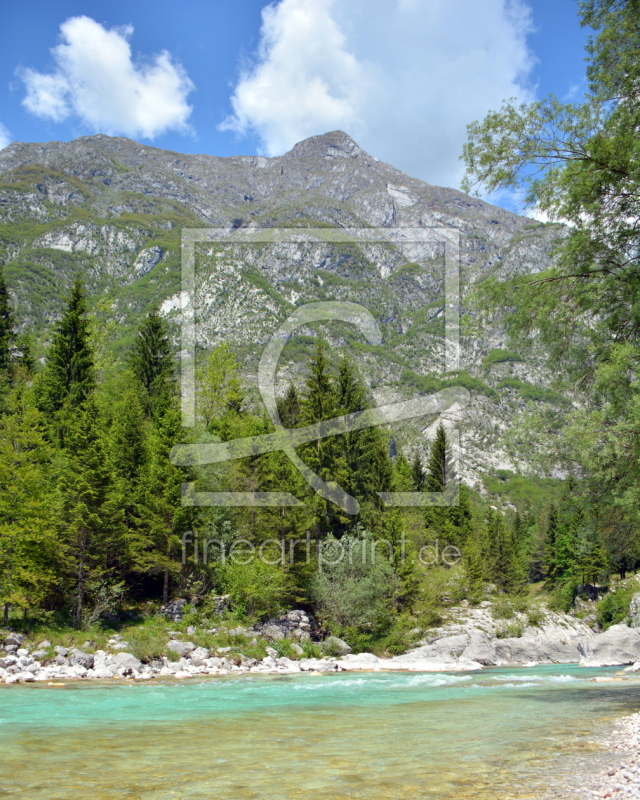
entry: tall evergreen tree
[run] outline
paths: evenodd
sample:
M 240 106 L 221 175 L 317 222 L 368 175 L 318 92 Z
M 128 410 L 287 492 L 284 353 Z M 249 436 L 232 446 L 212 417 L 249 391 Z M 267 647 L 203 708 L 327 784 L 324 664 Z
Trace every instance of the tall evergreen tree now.
M 38 407 L 51 418 L 64 407 L 70 410 L 79 408 L 89 396 L 95 387 L 94 365 L 84 288 L 79 278 L 73 284 L 66 310 L 57 326 L 51 346 L 47 354 L 45 368 L 38 386 Z
M 184 471 L 170 462 L 169 455 L 171 448 L 180 442 L 182 433 L 179 408 L 175 400 L 171 398 L 162 413 L 155 421 L 149 436 L 149 455 L 142 480 L 142 507 L 146 525 L 143 535 L 136 547 L 136 567 L 141 571 L 162 576 L 162 599 L 164 604 L 169 600 L 171 578 L 180 573 L 181 535 L 189 530 L 193 512 L 191 508 L 182 506 L 182 484 L 188 479 Z
M 156 309 L 152 309 L 143 320 L 139 328 L 133 345 L 129 354 L 129 363 L 135 378 L 142 390 L 142 396 L 147 412 L 152 414 L 161 409 L 166 399 L 174 367 L 173 358 L 173 351 L 166 322 Z
M 9 395 L 6 413 L 0 417 L 0 602 L 4 607 L 4 624 L 8 626 L 10 606 L 16 606 L 26 610 L 41 606 L 58 580 L 57 569 L 60 558 L 60 544 L 57 538 L 52 511 L 55 507 L 50 470 L 50 448 L 44 436 L 45 425 L 42 416 L 35 407 L 24 386 L 18 385 Z
M 99 427 L 98 412 L 93 400 L 89 399 L 84 405 L 77 409 L 69 425 L 66 435 L 64 461 L 59 481 L 61 537 L 64 543 L 67 568 L 68 591 L 71 596 L 73 623 L 76 628 L 81 628 L 86 621 L 86 607 L 110 586 L 117 584 L 123 566 L 125 547 L 123 517 L 107 452 Z
M 16 324 L 7 286 L 4 277 L 3 271 L 0 268 L 0 377 L 7 379 L 10 377 L 12 362 L 12 352 L 16 334 L 15 333 Z
M 428 492 L 443 492 L 447 484 L 448 480 L 450 474 L 446 432 L 442 423 L 440 423 L 436 432 L 436 437 L 432 445 L 428 465 L 425 487 Z
M 413 481 L 413 487 L 414 491 L 422 491 L 425 485 L 426 477 L 420 454 L 416 449 L 413 460 L 411 464 L 411 469 Z
M 284 396 L 277 398 L 277 407 L 282 425 L 286 428 L 291 428 L 295 427 L 299 424 L 301 411 L 301 403 L 300 398 L 294 384 L 290 383 Z

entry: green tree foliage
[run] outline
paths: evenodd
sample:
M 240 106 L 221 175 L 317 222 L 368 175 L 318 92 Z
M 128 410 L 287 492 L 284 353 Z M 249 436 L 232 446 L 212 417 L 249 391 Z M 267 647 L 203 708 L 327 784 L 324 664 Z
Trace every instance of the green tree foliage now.
M 45 423 L 24 386 L 19 385 L 11 392 L 6 413 L 0 416 L 0 601 L 4 608 L 4 621 L 7 626 L 10 606 L 15 606 L 26 611 L 43 605 L 53 591 L 58 579 L 56 568 L 60 565 L 60 548 L 55 529 L 55 506 L 51 477 L 51 451 L 45 437 Z
M 70 413 L 81 406 L 94 390 L 95 380 L 93 356 L 90 341 L 90 329 L 84 289 L 81 281 L 77 279 L 72 287 L 67 307 L 55 331 L 52 343 L 47 353 L 45 368 L 38 386 L 38 407 L 51 419 L 64 408 Z
M 74 627 L 81 628 L 87 621 L 87 606 L 98 599 L 106 586 L 116 584 L 125 561 L 126 552 L 122 509 L 119 505 L 105 443 L 97 421 L 97 408 L 93 401 L 89 400 L 77 409 L 69 424 L 66 436 L 66 444 L 58 482 L 60 510 L 60 535 L 63 543 L 68 592 L 72 600 L 72 614 Z
M 323 549 L 326 560 L 322 570 L 313 577 L 311 588 L 311 593 L 321 621 L 333 634 L 340 635 L 350 628 L 360 632 L 385 631 L 391 622 L 394 599 L 399 589 L 399 581 L 390 563 L 373 545 L 374 541 L 369 533 L 360 528 L 352 534 L 346 535 L 340 541 L 329 539 L 324 543 Z
M 129 363 L 134 376 L 142 391 L 142 395 L 147 413 L 154 413 L 162 408 L 169 390 L 174 367 L 173 358 L 173 351 L 166 323 L 157 310 L 153 309 L 146 316 L 140 326 L 129 355 Z
M 240 381 L 239 366 L 228 345 L 223 344 L 214 348 L 211 352 L 205 369 L 198 372 L 198 413 L 206 428 L 226 437 L 229 425 L 234 417 L 240 414 L 244 397 Z
M 5 281 L 3 272 L 0 269 L 0 376 L 5 380 L 10 379 L 12 364 L 14 358 L 13 349 L 16 337 L 15 332 L 15 320 L 7 286 Z
M 471 126 L 464 152 L 468 189 L 474 182 L 490 191 L 499 187 L 525 189 L 528 202 L 569 227 L 558 230 L 557 260 L 546 272 L 521 276 L 505 282 L 485 281 L 481 295 L 485 307 L 504 311 L 512 339 L 524 346 L 534 340 L 543 342 L 553 362 L 574 376 L 589 401 L 571 414 L 563 436 L 554 438 L 568 462 L 585 476 L 583 486 L 598 517 L 600 529 L 613 537 L 604 544 L 623 572 L 638 561 L 640 512 L 638 444 L 640 427 L 640 329 L 639 232 L 636 222 L 640 200 L 640 141 L 637 135 L 640 120 L 640 4 L 618 0 L 586 0 L 579 5 L 582 24 L 595 29 L 587 45 L 589 92 L 581 104 L 564 104 L 553 97 L 520 107 L 511 102 Z M 566 555 L 573 547 L 566 534 L 563 546 Z

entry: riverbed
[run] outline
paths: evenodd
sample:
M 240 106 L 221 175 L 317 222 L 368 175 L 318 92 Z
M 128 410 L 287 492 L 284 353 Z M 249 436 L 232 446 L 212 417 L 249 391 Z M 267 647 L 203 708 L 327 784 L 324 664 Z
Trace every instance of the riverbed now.
M 251 676 L 140 683 L 70 682 L 61 686 L 38 684 L 0 687 L 0 798 L 29 798 L 33 800 L 234 800 L 281 799 L 444 800 L 538 800 L 550 797 L 571 798 L 565 787 L 608 765 L 613 757 L 601 740 L 616 718 L 640 710 L 640 677 L 632 674 L 617 676 L 619 669 L 588 669 L 563 665 L 550 667 L 491 669 L 470 673 L 336 673 L 319 676 Z M 617 677 L 613 682 L 594 682 L 594 677 Z

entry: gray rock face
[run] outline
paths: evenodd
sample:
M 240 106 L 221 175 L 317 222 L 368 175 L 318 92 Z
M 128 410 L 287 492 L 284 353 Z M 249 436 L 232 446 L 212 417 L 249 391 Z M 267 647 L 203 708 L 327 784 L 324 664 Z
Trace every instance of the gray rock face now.
M 489 274 L 505 277 L 547 268 L 554 241 L 563 235 L 561 227 L 537 223 L 453 190 L 425 184 L 368 155 L 346 133 L 335 131 L 300 142 L 290 152 L 275 158 L 183 155 L 104 135 L 84 137 L 68 143 L 12 144 L 0 151 L 0 225 L 12 226 L 0 255 L 11 277 L 20 317 L 40 331 L 57 317 L 61 302 L 57 297 L 44 305 L 23 265 L 25 249 L 49 279 L 66 284 L 80 270 L 91 291 L 100 287 L 125 335 L 137 324 L 139 311 L 130 301 L 131 287 L 163 273 L 180 252 L 180 231 L 174 220 L 178 213 L 189 227 L 200 225 L 242 231 L 308 221 L 313 225 L 347 228 L 378 228 L 403 234 L 391 248 L 369 243 L 358 248 L 362 255 L 344 254 L 324 242 L 303 247 L 290 243 L 271 253 L 200 253 L 198 295 L 209 300 L 199 304 L 198 345 L 207 348 L 224 341 L 248 351 L 245 370 L 255 372 L 256 356 L 285 309 L 308 302 L 331 300 L 359 302 L 372 310 L 383 325 L 389 355 L 352 353 L 366 380 L 376 383 L 375 399 L 378 404 L 414 396 L 416 387 L 403 378 L 403 366 L 422 376 L 442 361 L 444 349 L 437 327 L 442 320 L 442 245 L 419 246 L 411 232 L 446 227 L 461 235 L 462 303 L 469 287 Z M 503 429 L 525 402 L 520 389 L 499 385 L 508 376 L 545 387 L 553 377 L 537 362 L 496 363 L 485 371 L 481 362 L 491 349 L 505 347 L 504 329 L 498 325 L 477 336 L 462 339 L 461 366 L 487 385 L 483 392 L 474 390 L 470 406 L 460 413 L 465 462 L 462 478 L 472 479 L 479 469 L 513 467 L 506 452 L 497 448 L 497 429 Z M 174 321 L 181 310 L 180 295 L 160 297 L 162 313 Z M 38 224 L 38 233 L 24 234 L 16 230 L 16 223 Z M 181 618 L 177 600 L 164 611 L 172 620 Z M 81 221 L 70 211 L 83 209 Z M 66 254 L 62 263 L 53 251 Z
M 640 593 L 636 593 L 632 598 L 630 604 L 629 612 L 630 622 L 631 627 L 638 628 L 640 627 Z
M 580 643 L 579 648 L 581 656 L 580 665 L 588 667 L 615 666 L 633 664 L 640 659 L 640 628 L 631 628 L 623 624 L 611 626 L 607 631 L 596 635 Z
M 167 645 L 166 644 L 167 649 L 173 652 L 182 657 L 186 656 L 196 649 L 196 645 L 191 642 L 184 642 L 174 639 L 169 641 Z

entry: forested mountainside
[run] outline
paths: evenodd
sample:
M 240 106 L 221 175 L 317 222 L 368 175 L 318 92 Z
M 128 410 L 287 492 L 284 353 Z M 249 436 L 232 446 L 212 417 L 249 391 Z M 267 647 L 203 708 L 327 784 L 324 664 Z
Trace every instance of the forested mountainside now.
M 174 153 L 99 134 L 66 143 L 12 144 L 0 153 L 0 256 L 20 327 L 34 332 L 38 357 L 44 354 L 52 324 L 58 319 L 74 276 L 83 278 L 99 334 L 98 350 L 120 359 L 147 309 L 157 305 L 178 334 L 180 300 L 180 238 L 183 227 L 209 227 L 249 231 L 261 228 L 380 228 L 384 230 L 449 228 L 460 233 L 461 318 L 461 356 L 459 368 L 451 373 L 443 359 L 443 259 L 441 247 L 418 248 L 412 243 L 355 245 L 323 243 L 282 252 L 272 248 L 216 246 L 198 248 L 198 345 L 204 356 L 210 347 L 226 341 L 240 358 L 246 383 L 253 383 L 261 348 L 273 330 L 295 307 L 309 301 L 339 299 L 361 303 L 373 313 L 383 330 L 383 345 L 371 346 L 346 326 L 319 326 L 338 351 L 352 356 L 378 404 L 459 383 L 471 390 L 472 402 L 458 417 L 464 453 L 462 475 L 477 483 L 479 472 L 514 466 L 500 439 L 516 413 L 529 403 L 548 404 L 561 411 L 569 402 L 557 377 L 545 372 L 537 355 L 510 352 L 499 320 L 481 320 L 464 305 L 469 292 L 482 278 L 536 272 L 549 264 L 554 243 L 563 228 L 520 217 L 455 190 L 436 187 L 410 177 L 368 155 L 347 135 L 339 131 L 305 140 L 281 157 L 220 157 Z M 310 354 L 312 330 L 302 330 L 287 349 L 281 366 L 285 381 Z M 430 419 L 406 424 L 399 440 L 417 442 Z

